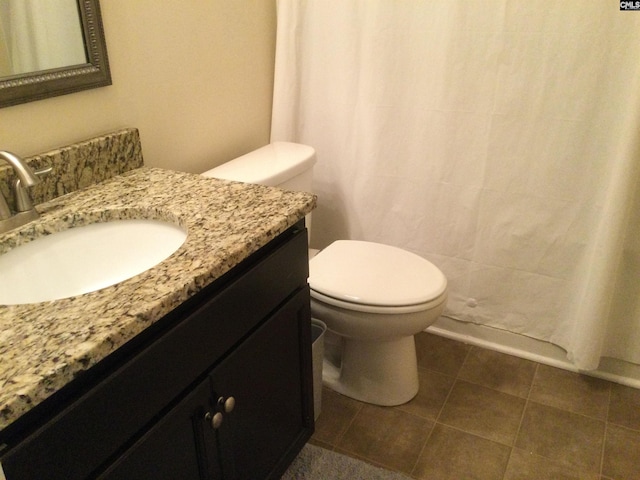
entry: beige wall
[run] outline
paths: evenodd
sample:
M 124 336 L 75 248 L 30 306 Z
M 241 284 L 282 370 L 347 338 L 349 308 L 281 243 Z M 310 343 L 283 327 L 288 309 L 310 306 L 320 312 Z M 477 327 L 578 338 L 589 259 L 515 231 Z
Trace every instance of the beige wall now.
M 276 23 L 275 0 L 174 0 L 159 2 L 155 0 L 101 0 L 101 6 L 113 82 L 111 86 L 0 109 L 0 149 L 27 156 L 124 127 L 137 127 L 140 131 L 146 165 L 197 173 L 269 142 L 273 78 Z

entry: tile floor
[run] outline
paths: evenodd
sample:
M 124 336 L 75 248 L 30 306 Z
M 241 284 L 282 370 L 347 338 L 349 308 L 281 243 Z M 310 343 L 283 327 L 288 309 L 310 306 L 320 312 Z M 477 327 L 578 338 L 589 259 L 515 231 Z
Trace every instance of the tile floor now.
M 420 381 L 420 392 L 410 403 L 396 407 L 379 407 L 359 402 L 326 389 L 323 393 L 322 408 L 311 443 L 399 472 L 416 479 L 541 480 L 623 480 L 640 479 L 640 390 L 577 374 L 425 333 L 416 336 Z

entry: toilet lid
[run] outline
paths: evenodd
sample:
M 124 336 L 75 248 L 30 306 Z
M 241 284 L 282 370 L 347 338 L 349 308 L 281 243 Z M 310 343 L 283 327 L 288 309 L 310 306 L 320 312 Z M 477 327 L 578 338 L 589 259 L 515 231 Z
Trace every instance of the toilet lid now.
M 310 269 L 309 282 L 311 289 L 324 295 L 347 302 L 367 305 L 390 306 L 402 306 L 419 304 L 431 301 L 444 293 L 447 285 L 446 279 L 440 270 L 430 262 L 419 256 L 396 247 L 370 242 L 347 240 L 341 240 L 333 243 L 313 257 L 309 264 Z

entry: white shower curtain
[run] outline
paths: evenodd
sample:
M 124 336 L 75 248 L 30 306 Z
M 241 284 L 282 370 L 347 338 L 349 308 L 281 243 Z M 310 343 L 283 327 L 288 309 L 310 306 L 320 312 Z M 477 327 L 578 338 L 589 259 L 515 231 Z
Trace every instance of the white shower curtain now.
M 640 363 L 640 93 L 640 12 L 620 12 L 618 1 L 608 0 L 279 0 L 272 139 L 302 142 L 317 148 L 315 188 L 320 204 L 314 215 L 312 246 L 322 247 L 339 237 L 389 243 L 419 253 L 440 267 L 449 279 L 450 295 L 445 316 L 502 329 L 560 345 L 579 369 L 595 369 L 603 355 Z

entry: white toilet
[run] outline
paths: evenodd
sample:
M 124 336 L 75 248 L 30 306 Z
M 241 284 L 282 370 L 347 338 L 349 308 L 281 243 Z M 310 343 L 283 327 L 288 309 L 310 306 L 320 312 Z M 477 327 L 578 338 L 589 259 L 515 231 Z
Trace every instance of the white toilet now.
M 432 324 L 443 311 L 447 296 L 447 280 L 438 268 L 423 258 L 402 249 L 377 243 L 348 240 L 338 240 L 322 250 L 310 260 L 311 311 L 313 317 L 322 320 L 329 329 L 325 338 L 325 357 L 323 369 L 323 383 L 337 392 L 367 403 L 388 406 L 406 403 L 416 395 L 418 390 L 418 375 L 414 336 Z M 314 148 L 304 145 L 285 142 L 275 142 L 203 173 L 204 176 L 275 186 L 292 190 L 311 191 L 312 171 L 316 160 Z

